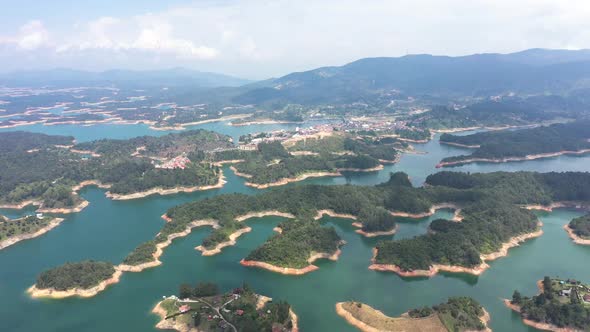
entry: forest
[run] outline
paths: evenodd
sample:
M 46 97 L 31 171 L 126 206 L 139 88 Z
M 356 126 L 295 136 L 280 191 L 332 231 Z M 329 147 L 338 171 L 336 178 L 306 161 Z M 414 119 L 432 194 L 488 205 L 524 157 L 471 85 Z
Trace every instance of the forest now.
M 88 289 L 97 285 L 101 282 L 110 278 L 115 273 L 115 269 L 112 263 L 88 260 L 76 263 L 67 263 L 61 266 L 47 270 L 41 273 L 37 278 L 35 286 L 39 289 L 45 289 L 52 288 L 59 291 L 63 291 L 75 288 Z
M 23 234 L 31 234 L 36 232 L 40 229 L 47 226 L 54 218 L 47 216 L 42 218 L 38 218 L 35 216 L 27 216 L 22 218 L 11 220 L 0 218 L 0 241 L 5 240 L 9 238 Z
M 569 223 L 569 227 L 573 230 L 575 234 L 583 238 L 590 238 L 590 214 L 586 214 L 586 215 L 574 219 Z
M 429 316 L 436 313 L 449 331 L 465 331 L 484 330 L 486 325 L 480 320 L 484 313 L 483 308 L 477 301 L 469 297 L 451 297 L 446 302 L 430 307 L 425 307 L 414 309 L 408 311 L 409 316 L 413 318 L 420 318 Z
M 476 158 L 491 159 L 498 159 L 510 157 L 525 157 L 529 155 L 534 155 L 567 151 L 577 151 L 590 149 L 590 121 L 579 121 L 562 124 L 556 124 L 528 129 L 493 131 L 484 132 L 463 136 L 444 134 L 440 137 L 440 143 L 452 143 L 473 146 L 479 146 L 471 154 L 444 158 L 441 162 L 454 162 Z
M 292 220 L 281 223 L 278 227 L 283 231 L 279 234 L 276 234 L 271 237 L 261 246 L 252 251 L 245 259 L 248 260 L 265 262 L 280 267 L 303 268 L 309 265 L 307 261 L 312 253 L 323 253 L 332 254 L 339 248 L 341 239 L 333 227 L 322 227 L 318 221 L 308 219 L 306 220 Z
M 432 205 L 440 203 L 453 203 L 462 207 L 463 223 L 437 221 L 431 226 L 434 231 L 411 239 L 382 241 L 378 243 L 377 263 L 398 265 L 404 270 L 427 269 L 433 264 L 449 264 L 472 267 L 481 263 L 480 255 L 496 251 L 508 238 L 537 230 L 537 219 L 533 213 L 518 206 L 525 204 L 546 204 L 565 200 L 590 201 L 590 173 L 569 172 L 559 173 L 510 172 L 480 173 L 473 174 L 450 172 L 441 172 L 427 177 L 426 187 L 414 188 L 408 185 L 407 175 L 400 173 L 392 174 L 389 181 L 376 186 L 335 186 L 303 185 L 273 189 L 257 195 L 231 194 L 222 195 L 173 207 L 165 213 L 174 221 L 166 223 L 154 240 L 138 247 L 125 260 L 138 264 L 152 259 L 149 253 L 153 252 L 156 244 L 165 241 L 170 234 L 182 232 L 191 221 L 211 218 L 219 220 L 221 227 L 213 231 L 208 238 L 208 247 L 227 240 L 227 228 L 233 229 L 237 226 L 233 218 L 251 212 L 277 210 L 293 214 L 300 219 L 313 217 L 317 210 L 329 209 L 339 213 L 356 215 L 363 228 L 374 231 L 391 229 L 395 221 L 384 215 L 383 210 L 418 213 L 427 212 Z M 276 239 L 273 244 L 287 247 L 289 243 Z M 374 215 L 365 211 L 383 211 Z M 272 246 L 273 250 L 284 250 L 277 246 Z
M 391 161 L 396 159 L 397 153 L 394 144 L 386 144 L 378 140 L 375 141 L 336 137 L 329 137 L 324 139 L 310 140 L 309 145 L 296 144 L 292 150 L 304 150 L 308 148 L 319 155 L 311 155 L 293 156 L 279 141 L 258 143 L 258 151 L 251 151 L 247 153 L 233 152 L 220 152 L 216 160 L 244 159 L 244 162 L 238 163 L 233 166 L 241 173 L 251 175 L 248 182 L 258 184 L 266 184 L 312 172 L 327 172 L 332 173 L 348 169 L 370 169 L 380 165 L 382 160 Z M 352 152 L 351 154 L 338 154 L 345 151 Z
M 29 200 L 40 201 L 45 208 L 62 208 L 75 206 L 80 200 L 72 191 L 72 187 L 85 180 L 97 180 L 104 184 L 111 185 L 110 191 L 115 194 L 128 194 L 159 187 L 170 188 L 181 186 L 199 186 L 216 184 L 219 178 L 219 169 L 205 160 L 208 152 L 220 148 L 232 147 L 229 137 L 204 130 L 197 130 L 157 137 L 140 137 L 127 140 L 106 139 L 73 145 L 73 137 L 53 136 L 35 133 L 13 132 L 0 133 L 0 204 L 14 204 Z M 166 169 L 154 167 L 163 160 L 181 155 L 187 155 L 192 159 L 185 169 Z

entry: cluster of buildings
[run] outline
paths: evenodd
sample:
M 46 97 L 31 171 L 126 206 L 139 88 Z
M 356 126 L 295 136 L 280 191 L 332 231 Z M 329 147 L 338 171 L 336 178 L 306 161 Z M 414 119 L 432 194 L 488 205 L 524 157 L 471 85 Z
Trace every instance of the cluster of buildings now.
M 188 158 L 184 155 L 180 155 L 180 156 L 175 157 L 161 164 L 155 166 L 155 168 L 166 169 L 185 169 L 189 163 L 191 163 L 190 159 Z

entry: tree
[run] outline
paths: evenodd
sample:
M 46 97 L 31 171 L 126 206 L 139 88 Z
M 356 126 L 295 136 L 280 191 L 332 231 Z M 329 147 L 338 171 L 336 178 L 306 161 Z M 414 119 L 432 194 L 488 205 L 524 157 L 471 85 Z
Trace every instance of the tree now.
M 515 290 L 513 294 L 511 303 L 513 304 L 517 304 L 517 305 L 522 303 L 522 297 L 520 292 L 516 290 Z
M 547 276 L 545 276 L 543 280 L 543 285 L 545 297 L 548 299 L 552 299 L 553 297 L 553 291 L 551 278 Z
M 193 314 L 193 323 L 195 327 L 199 326 L 201 321 L 201 317 L 200 313 L 197 312 Z
M 180 285 L 179 293 L 179 297 L 182 298 L 182 299 L 191 297 L 193 293 L 193 289 L 192 288 L 189 284 L 184 283 Z

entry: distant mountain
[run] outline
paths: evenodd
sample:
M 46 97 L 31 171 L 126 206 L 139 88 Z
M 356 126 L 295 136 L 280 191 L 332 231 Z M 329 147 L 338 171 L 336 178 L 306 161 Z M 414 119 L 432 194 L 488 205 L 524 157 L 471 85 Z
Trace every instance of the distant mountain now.
M 95 72 L 58 68 L 60 69 L 25 71 L 18 71 L 2 74 L 0 74 L 0 84 L 13 85 L 42 86 L 40 85 L 65 86 L 89 86 L 120 85 L 143 86 L 190 86 L 205 87 L 209 88 L 214 87 L 235 87 L 250 83 L 251 81 L 221 74 L 207 72 L 203 72 L 182 68 L 177 68 L 162 70 L 148 70 L 144 71 L 124 70 L 112 70 L 100 72 Z
M 510 54 L 478 54 L 458 57 L 423 55 L 411 55 L 400 57 L 385 57 L 361 59 L 339 67 L 325 67 L 303 72 L 294 73 L 269 81 L 263 86 L 258 85 L 235 97 L 234 101 L 247 104 L 280 103 L 299 103 L 303 104 L 351 102 L 399 92 L 412 95 L 454 96 L 486 96 L 510 92 L 523 93 L 545 93 L 564 94 L 574 89 L 590 87 L 590 50 L 571 51 L 561 50 L 533 49 Z

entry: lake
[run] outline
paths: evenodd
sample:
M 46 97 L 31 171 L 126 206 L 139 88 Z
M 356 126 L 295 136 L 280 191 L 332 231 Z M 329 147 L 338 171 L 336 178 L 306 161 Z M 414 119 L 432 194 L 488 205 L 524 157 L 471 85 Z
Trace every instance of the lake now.
M 355 233 L 350 220 L 325 217 L 323 223 L 333 226 L 346 242 L 338 262 L 318 261 L 319 270 L 302 276 L 288 276 L 241 266 L 239 261 L 273 234 L 273 228 L 283 219 L 276 217 L 254 218 L 246 221 L 254 230 L 239 238 L 236 246 L 225 248 L 220 255 L 204 257 L 194 249 L 210 233 L 210 228 L 195 229 L 189 236 L 176 240 L 163 253 L 161 266 L 138 273 L 125 273 L 119 283 L 89 299 L 39 300 L 29 298 L 25 292 L 41 271 L 67 262 L 89 259 L 119 262 L 139 244 L 154 237 L 165 222 L 159 217 L 168 209 L 176 205 L 221 194 L 235 192 L 254 194 L 262 191 L 244 186 L 244 180 L 223 167 L 228 183 L 221 189 L 195 193 L 152 197 L 128 201 L 111 201 L 104 196 L 104 190 L 93 187 L 86 188 L 80 194 L 91 203 L 81 213 L 69 215 L 60 226 L 38 238 L 22 242 L 0 251 L 0 323 L 4 331 L 153 331 L 158 318 L 149 312 L 163 296 L 177 293 L 179 284 L 213 280 L 225 290 L 247 282 L 259 293 L 291 303 L 299 317 L 301 331 L 357 331 L 335 313 L 334 303 L 349 300 L 365 302 L 389 315 L 398 315 L 412 308 L 440 303 L 450 296 L 473 296 L 492 314 L 491 327 L 496 331 L 534 331 L 521 323 L 518 315 L 503 306 L 501 298 L 510 298 L 515 288 L 529 296 L 537 292 L 535 282 L 545 275 L 576 278 L 590 283 L 590 248 L 574 244 L 561 227 L 573 218 L 582 215 L 581 211 L 564 209 L 538 214 L 544 225 L 544 235 L 511 250 L 509 256 L 490 263 L 491 268 L 479 277 L 459 274 L 440 274 L 432 278 L 405 279 L 395 274 L 368 270 L 372 249 L 379 239 L 366 239 Z M 428 175 L 438 171 L 435 166 L 442 158 L 468 152 L 463 149 L 438 144 L 438 135 L 432 142 L 414 145 L 422 154 L 405 154 L 398 164 L 386 166 L 382 171 L 370 173 L 348 173 L 341 177 L 309 179 L 303 183 L 373 185 L 387 180 L 390 172 L 403 171 L 409 174 L 414 185 L 421 185 Z M 65 126 L 28 126 L 13 129 L 75 136 L 79 142 L 102 138 L 126 138 L 142 135 L 161 135 L 167 132 L 150 130 L 146 125 L 99 125 L 87 127 L 69 125 Z M 550 159 L 504 164 L 473 164 L 444 170 L 478 172 L 530 170 L 535 171 L 590 171 L 590 157 L 563 156 Z M 400 226 L 397 234 L 386 238 L 400 239 L 425 234 L 432 219 L 452 217 L 452 210 L 439 210 L 434 216 L 417 220 L 399 218 Z M 298 125 L 271 125 L 235 127 L 220 122 L 206 124 L 196 127 L 218 131 L 236 138 L 246 133 L 278 129 L 291 129 Z M 0 213 L 15 217 L 33 211 L 29 208 L 23 211 L 4 210 Z

